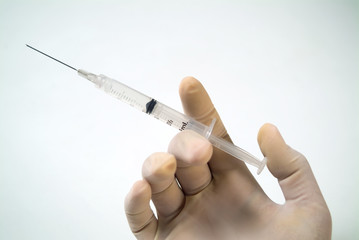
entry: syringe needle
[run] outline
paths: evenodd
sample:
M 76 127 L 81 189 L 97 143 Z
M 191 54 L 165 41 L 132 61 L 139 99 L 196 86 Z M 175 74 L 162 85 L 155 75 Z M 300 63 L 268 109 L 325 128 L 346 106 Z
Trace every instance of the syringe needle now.
M 48 57 L 68 67 L 76 71 L 77 71 L 79 70 L 75 68 L 55 58 L 35 48 L 27 44 L 24 44 L 28 47 Z

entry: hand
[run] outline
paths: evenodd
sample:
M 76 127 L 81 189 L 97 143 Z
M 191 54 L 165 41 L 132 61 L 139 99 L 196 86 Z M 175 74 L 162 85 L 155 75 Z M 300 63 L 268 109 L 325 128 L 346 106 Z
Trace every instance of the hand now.
M 260 130 L 258 136 L 258 143 L 263 154 L 268 160 L 267 166 L 272 175 L 277 178 L 286 200 L 284 205 L 276 204 L 268 198 L 251 174 L 244 163 L 215 148 L 203 137 L 191 131 L 180 132 L 169 144 L 168 153 L 154 153 L 143 164 L 142 174 L 144 179 L 135 183 L 125 200 L 125 209 L 130 227 L 137 239 L 275 239 L 331 239 L 331 217 L 327 206 L 308 163 L 304 156 L 287 145 L 284 141 L 276 127 L 266 123 Z M 231 141 L 208 95 L 202 86 L 196 79 L 189 77 L 183 80 L 180 86 L 180 94 L 185 113 L 207 125 L 216 117 L 217 121 L 213 134 L 220 136 Z M 149 204 L 151 198 L 157 211 L 158 219 L 154 216 Z

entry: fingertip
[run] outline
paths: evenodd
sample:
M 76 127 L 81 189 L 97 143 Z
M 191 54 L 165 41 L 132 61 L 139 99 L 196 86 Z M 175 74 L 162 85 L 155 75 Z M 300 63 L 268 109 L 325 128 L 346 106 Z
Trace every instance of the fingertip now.
M 186 114 L 207 125 L 209 121 L 213 120 L 214 115 L 216 115 L 214 107 L 207 92 L 201 83 L 196 78 L 192 77 L 185 77 L 182 81 L 179 87 L 179 92 L 182 104 L 185 114 Z
M 173 182 L 177 166 L 176 159 L 172 154 L 166 153 L 159 153 L 159 152 L 151 155 L 146 159 L 143 165 L 142 170 L 142 175 L 145 180 L 151 185 L 152 194 L 156 194 L 168 188 Z
M 137 180 L 133 185 L 129 193 L 134 196 L 143 195 L 141 196 L 146 195 L 151 196 L 151 190 L 149 185 L 147 181 L 143 180 Z
M 281 134 L 276 126 L 270 123 L 265 123 L 260 129 L 258 133 L 257 140 L 260 148 L 264 156 L 268 157 L 267 155 L 273 152 L 274 151 L 269 151 L 269 150 L 274 148 L 275 149 L 286 147 L 288 147 L 285 142 Z
M 258 133 L 258 137 L 257 138 L 259 146 L 263 154 L 268 160 L 267 165 L 268 168 L 274 176 L 278 178 L 282 178 L 282 174 L 278 174 L 288 165 L 289 158 L 289 154 L 288 147 L 284 141 L 277 127 L 270 123 L 265 123 L 260 129 Z
M 211 143 L 206 139 L 202 137 L 198 139 L 197 144 L 194 144 L 191 149 L 192 150 L 187 152 L 190 154 L 187 159 L 190 159 L 192 164 L 195 165 L 203 165 L 207 163 L 210 159 L 213 153 L 213 147 Z
M 164 179 L 167 179 L 169 175 L 174 175 L 177 166 L 175 157 L 171 154 L 167 153 L 158 152 L 152 154 L 147 158 L 142 167 L 142 174 L 145 179 L 148 179 L 154 181 L 160 181 Z
M 210 159 L 212 155 L 213 151 L 213 147 L 211 143 L 205 138 L 199 134 L 193 131 L 189 130 L 184 130 L 176 135 L 171 141 L 168 148 L 168 152 L 172 153 L 176 158 L 178 162 L 178 167 L 190 166 L 199 165 L 205 165 Z
M 270 123 L 267 123 L 263 124 L 258 133 L 257 140 L 259 145 L 261 145 L 265 142 L 267 142 L 276 135 L 280 133 L 279 132 L 278 128 L 274 125 Z
M 199 88 L 203 87 L 201 83 L 195 78 L 191 76 L 186 76 L 188 77 L 183 78 L 180 84 L 179 89 L 179 93 L 181 97 L 186 97 L 187 95 L 191 95 L 196 92 Z
M 132 187 L 128 193 L 125 198 L 125 209 L 127 213 L 132 214 L 143 211 L 143 209 L 139 209 L 139 205 L 140 206 L 148 207 L 147 206 L 146 204 L 150 201 L 151 195 L 151 190 L 150 186 L 147 181 L 143 180 L 139 180 L 134 183 Z
M 149 184 L 144 180 L 138 180 L 133 186 L 127 195 L 125 199 L 125 211 L 128 222 L 131 230 L 137 239 L 154 239 L 155 234 L 157 227 L 157 220 L 154 215 L 149 205 L 151 197 L 151 189 Z
M 269 123 L 265 123 L 260 129 L 258 135 L 258 143 L 261 150 L 264 156 L 268 159 L 267 166 L 270 172 L 279 180 L 284 179 L 296 172 L 300 169 L 307 167 L 307 161 L 303 155 L 290 147 L 286 143 L 278 129 L 275 125 Z

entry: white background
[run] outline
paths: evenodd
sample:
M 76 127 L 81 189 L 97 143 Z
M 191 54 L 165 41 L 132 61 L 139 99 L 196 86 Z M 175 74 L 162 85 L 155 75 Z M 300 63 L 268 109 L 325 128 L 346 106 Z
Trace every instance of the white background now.
M 132 239 L 123 210 L 124 197 L 134 181 L 141 178 L 141 164 L 148 155 L 156 151 L 166 151 L 168 143 L 176 131 L 93 88 L 91 83 L 77 76 L 75 72 L 25 47 L 30 44 L 74 66 L 113 77 L 181 111 L 181 104 L 177 93 L 180 80 L 189 74 L 201 80 L 209 93 L 235 143 L 256 155 L 261 156 L 256 140 L 258 130 L 266 121 L 276 124 L 289 144 L 307 156 L 333 216 L 333 239 L 352 239 L 359 236 L 358 140 L 359 104 L 359 9 L 356 1 L 130 1 L 26 1 L 0 0 L 0 239 Z M 278 203 L 285 202 L 276 181 L 266 169 L 257 179 L 271 198 Z

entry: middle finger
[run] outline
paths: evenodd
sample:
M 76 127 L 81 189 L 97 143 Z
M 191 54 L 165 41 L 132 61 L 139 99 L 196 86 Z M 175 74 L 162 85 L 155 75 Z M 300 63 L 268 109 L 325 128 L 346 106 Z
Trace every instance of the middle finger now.
M 177 161 L 177 165 L 176 176 L 180 184 L 185 195 L 192 195 L 197 193 L 203 190 L 210 182 L 212 178 L 211 172 L 207 163 L 210 159 L 212 155 L 213 150 L 212 146 L 209 141 L 199 134 L 189 130 L 185 130 L 176 135 L 171 142 L 168 149 L 169 153 L 175 155 Z

